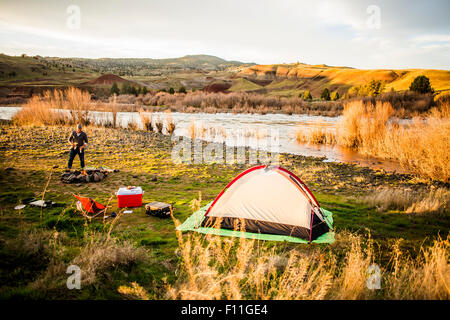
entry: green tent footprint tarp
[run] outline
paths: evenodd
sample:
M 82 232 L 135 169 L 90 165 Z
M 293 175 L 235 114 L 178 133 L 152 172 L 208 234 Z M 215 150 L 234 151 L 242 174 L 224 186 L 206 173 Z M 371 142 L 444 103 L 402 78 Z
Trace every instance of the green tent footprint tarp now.
M 180 226 L 177 230 L 186 231 L 194 231 L 207 234 L 213 234 L 227 236 L 243 237 L 253 239 L 280 241 L 287 241 L 299 243 L 330 243 L 334 241 L 332 213 L 320 207 L 319 203 L 307 186 L 295 174 L 281 167 L 260 165 L 246 170 L 233 179 L 211 203 L 197 211 Z
M 254 233 L 250 232 L 244 232 L 226 229 L 221 229 L 210 227 L 202 227 L 201 225 L 205 217 L 205 213 L 211 205 L 213 203 L 211 202 L 194 213 L 180 225 L 176 229 L 182 231 L 193 231 L 206 234 L 235 237 L 241 237 L 251 239 L 277 241 L 286 241 L 296 243 L 309 243 L 309 241 L 301 238 L 291 236 L 271 234 Z M 329 231 L 311 242 L 314 243 L 327 243 L 329 244 L 334 242 L 334 232 Z M 333 228 L 333 220 L 331 212 L 322 208 L 320 208 L 326 222 L 332 231 Z

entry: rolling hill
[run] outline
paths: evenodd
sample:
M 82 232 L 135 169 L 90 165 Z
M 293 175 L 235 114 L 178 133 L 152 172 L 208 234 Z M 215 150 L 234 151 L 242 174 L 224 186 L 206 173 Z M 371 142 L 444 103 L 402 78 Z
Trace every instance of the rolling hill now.
M 188 55 L 183 57 L 166 59 L 128 58 L 104 58 L 98 59 L 49 57 L 33 56 L 11 56 L 0 54 L 0 97 L 17 96 L 25 97 L 44 90 L 67 86 L 78 86 L 100 95 L 104 95 L 110 92 L 105 88 L 115 82 L 119 83 L 126 81 L 155 90 L 164 89 L 171 87 L 178 88 L 182 86 L 188 89 L 201 89 L 217 80 L 221 81 L 237 72 L 229 70 L 238 70 L 255 64 L 236 61 L 228 61 L 211 55 Z
M 289 64 L 259 65 L 225 60 L 211 55 L 189 55 L 178 58 L 160 59 L 138 58 L 103 58 L 99 59 L 15 56 L 0 55 L 0 97 L 7 97 L 13 95 L 27 95 L 47 89 L 65 86 L 79 86 L 101 96 L 108 95 L 111 84 L 127 81 L 139 86 L 145 86 L 150 90 L 155 90 L 184 87 L 188 90 L 201 89 L 211 92 L 251 92 L 277 96 L 297 96 L 308 90 L 317 99 L 326 87 L 331 91 L 338 91 L 342 97 L 351 87 L 364 85 L 373 80 L 384 81 L 386 91 L 391 90 L 400 91 L 407 90 L 416 76 L 425 75 L 430 79 L 432 86 L 437 93 L 450 91 L 450 70 L 414 69 L 379 69 L 367 70 L 344 67 L 329 66 L 324 64 L 318 65 L 310 65 L 301 63 Z
M 407 90 L 414 78 L 420 75 L 424 75 L 429 78 L 432 86 L 436 92 L 450 91 L 450 71 L 444 70 L 418 69 L 406 69 L 402 70 L 380 69 L 366 70 L 347 67 L 335 67 L 324 65 L 310 65 L 298 63 L 296 64 L 270 65 L 257 65 L 246 68 L 236 74 L 236 77 L 248 80 L 246 87 L 241 82 L 236 84 L 236 88 L 243 88 L 247 91 L 257 90 L 253 84 L 248 84 L 253 80 L 264 80 L 268 81 L 268 85 L 260 85 L 259 91 L 263 89 L 265 93 L 272 95 L 287 95 L 285 96 L 297 95 L 306 90 L 310 90 L 313 96 L 318 96 L 326 87 L 331 91 L 338 91 L 341 95 L 347 92 L 349 88 L 366 84 L 372 80 L 379 80 L 384 82 L 386 90 L 391 90 L 392 87 L 395 91 Z

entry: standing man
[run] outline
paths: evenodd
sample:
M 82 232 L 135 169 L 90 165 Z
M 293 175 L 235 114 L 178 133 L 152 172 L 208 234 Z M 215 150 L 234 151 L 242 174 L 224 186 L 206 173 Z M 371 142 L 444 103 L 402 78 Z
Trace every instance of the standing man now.
M 80 159 L 81 169 L 83 170 L 85 166 L 84 159 L 84 150 L 88 143 L 88 138 L 86 133 L 82 131 L 82 125 L 78 123 L 76 130 L 72 132 L 68 140 L 68 143 L 72 146 L 70 151 L 68 165 L 68 166 L 69 171 L 72 167 L 72 164 L 75 157 L 78 153 Z

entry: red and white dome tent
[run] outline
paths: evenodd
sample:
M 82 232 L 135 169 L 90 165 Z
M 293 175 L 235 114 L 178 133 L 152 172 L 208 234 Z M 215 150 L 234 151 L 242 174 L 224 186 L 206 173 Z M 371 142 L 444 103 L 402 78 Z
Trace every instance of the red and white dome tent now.
M 307 186 L 293 173 L 281 167 L 260 165 L 249 169 L 241 173 L 226 186 L 213 202 L 202 208 L 185 221 L 178 229 L 183 231 L 192 230 L 204 233 L 210 233 L 222 235 L 230 235 L 267 240 L 285 240 L 295 242 L 317 242 L 328 243 L 334 240 L 332 229 L 332 213 L 323 209 Z

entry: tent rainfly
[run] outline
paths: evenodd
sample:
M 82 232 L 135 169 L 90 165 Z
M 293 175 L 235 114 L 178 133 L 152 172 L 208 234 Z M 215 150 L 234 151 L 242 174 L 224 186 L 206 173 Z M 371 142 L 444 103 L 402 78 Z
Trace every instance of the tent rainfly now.
M 260 165 L 249 169 L 241 173 L 226 186 L 213 202 L 202 208 L 185 221 L 178 229 L 184 231 L 190 230 L 221 235 L 239 236 L 249 238 L 268 240 L 276 240 L 307 243 L 315 242 L 320 243 L 330 243 L 334 241 L 332 213 L 319 207 L 319 203 L 309 189 L 295 174 L 281 167 Z

